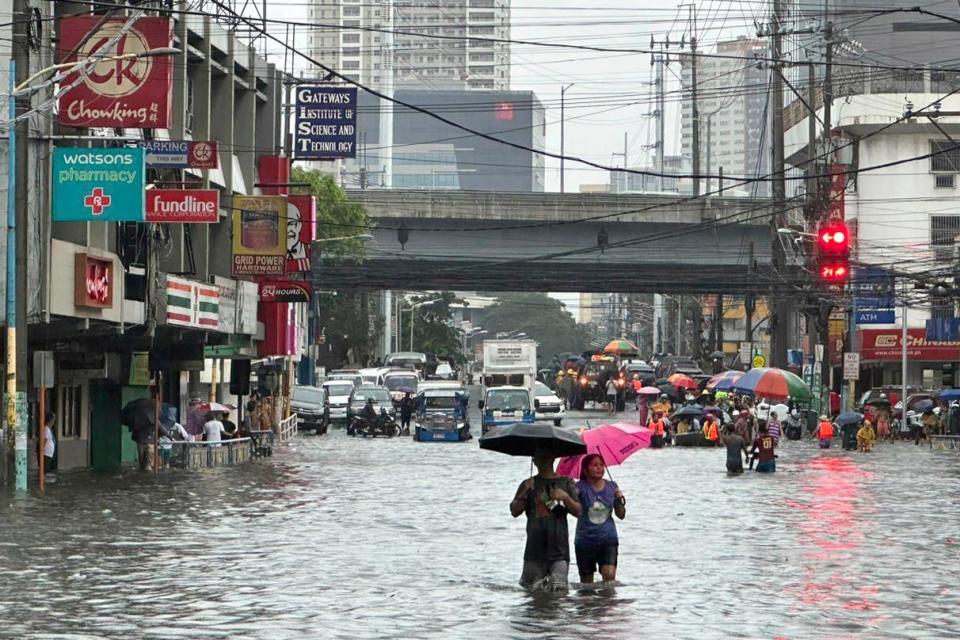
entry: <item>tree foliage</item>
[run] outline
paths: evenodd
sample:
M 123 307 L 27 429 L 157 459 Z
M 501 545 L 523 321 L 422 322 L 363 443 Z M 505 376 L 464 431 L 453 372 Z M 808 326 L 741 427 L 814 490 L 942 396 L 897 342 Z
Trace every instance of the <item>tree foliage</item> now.
M 540 293 L 510 293 L 498 295 L 496 303 L 485 310 L 483 321 L 483 329 L 487 331 L 486 338 L 493 339 L 498 333 L 509 332 L 523 332 L 529 338 L 538 342 L 538 359 L 542 365 L 548 364 L 555 355 L 571 352 L 579 352 L 589 347 L 590 337 L 588 329 L 578 324 L 563 302 Z
M 456 297 L 454 293 L 448 291 L 413 298 L 410 302 L 404 304 L 404 312 L 403 317 L 409 319 L 409 310 L 413 305 L 414 323 L 414 351 L 433 353 L 442 357 L 452 357 L 458 362 L 463 362 L 461 331 L 452 325 L 453 317 L 452 304 L 464 304 L 464 300 Z M 403 346 L 409 344 L 409 323 L 404 328 L 406 339 Z M 417 307 L 418 303 L 433 301 L 435 302 Z
M 316 239 L 356 236 L 367 232 L 371 226 L 366 210 L 362 205 L 349 199 L 344 189 L 339 186 L 332 175 L 299 167 L 294 167 L 291 176 L 291 183 L 305 183 L 310 186 L 299 186 L 291 188 L 292 194 L 315 195 L 317 204 Z M 362 239 L 354 239 L 321 244 L 324 259 L 347 258 L 363 258 L 365 250 L 365 245 Z

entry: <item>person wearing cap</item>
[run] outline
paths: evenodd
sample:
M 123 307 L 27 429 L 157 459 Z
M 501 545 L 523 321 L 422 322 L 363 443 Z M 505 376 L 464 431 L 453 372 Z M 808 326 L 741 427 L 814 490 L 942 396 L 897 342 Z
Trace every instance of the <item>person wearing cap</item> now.
M 538 474 L 521 483 L 510 505 L 510 513 L 515 518 L 523 514 L 527 516 L 526 530 L 527 536 L 520 585 L 531 590 L 563 591 L 567 589 L 570 557 L 567 513 L 578 519 L 582 512 L 577 486 L 571 478 L 557 475 L 554 469 L 555 454 L 547 448 L 538 448 L 532 458 Z
M 833 426 L 826 415 L 820 415 L 820 422 L 815 433 L 819 441 L 819 447 L 825 449 L 830 448 L 834 434 Z

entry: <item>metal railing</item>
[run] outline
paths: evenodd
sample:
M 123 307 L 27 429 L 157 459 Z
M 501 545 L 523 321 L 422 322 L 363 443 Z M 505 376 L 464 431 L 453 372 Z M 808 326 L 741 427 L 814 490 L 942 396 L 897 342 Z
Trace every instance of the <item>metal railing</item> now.
M 935 450 L 960 450 L 960 435 L 929 435 L 928 440 L 930 449 Z
M 277 429 L 277 441 L 282 444 L 291 440 L 297 434 L 298 418 L 297 413 L 292 413 L 289 417 L 279 422 Z
M 240 464 L 250 461 L 254 457 L 253 442 L 251 438 L 237 438 L 218 442 L 196 441 L 176 441 L 166 444 L 161 444 L 160 451 L 164 466 L 187 469 L 192 469 L 216 467 Z

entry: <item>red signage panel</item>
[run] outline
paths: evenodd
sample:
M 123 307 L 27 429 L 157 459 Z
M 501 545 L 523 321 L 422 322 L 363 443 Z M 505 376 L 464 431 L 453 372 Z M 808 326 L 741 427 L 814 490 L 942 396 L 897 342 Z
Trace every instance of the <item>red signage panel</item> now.
M 310 283 L 298 281 L 279 280 L 277 281 L 264 281 L 259 284 L 259 301 L 265 303 L 284 303 L 309 302 L 311 297 L 312 289 Z
M 288 197 L 287 216 L 287 255 L 286 272 L 305 272 L 311 270 L 311 244 L 315 238 L 316 220 L 316 200 L 314 196 L 306 195 L 292 195 Z
M 139 18 L 129 25 L 124 17 L 104 20 L 102 16 L 86 15 L 61 19 L 59 54 L 61 63 L 79 61 L 98 57 L 103 58 L 95 64 L 83 65 L 61 82 L 61 87 L 70 87 L 59 96 L 59 123 L 75 127 L 147 128 L 169 128 L 171 111 L 172 55 L 143 56 L 138 55 L 154 49 L 171 47 L 173 42 L 173 20 L 159 16 Z
M 219 190 L 150 189 L 146 194 L 146 222 L 183 223 L 219 223 Z
M 902 328 L 860 330 L 860 352 L 862 361 L 900 362 L 902 355 Z M 908 329 L 907 342 L 907 360 L 932 362 L 953 361 L 960 359 L 960 341 L 934 342 L 926 339 L 926 330 L 922 328 Z
M 114 264 L 112 260 L 95 257 L 84 253 L 76 253 L 75 258 L 74 306 L 101 309 L 113 307 Z

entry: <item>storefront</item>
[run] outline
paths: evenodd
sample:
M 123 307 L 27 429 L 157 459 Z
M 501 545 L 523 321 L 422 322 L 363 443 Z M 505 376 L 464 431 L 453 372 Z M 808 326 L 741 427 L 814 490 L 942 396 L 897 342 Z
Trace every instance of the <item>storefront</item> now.
M 920 386 L 928 389 L 944 386 L 957 386 L 953 376 L 956 364 L 960 359 L 960 342 L 936 342 L 927 340 L 925 328 L 909 328 L 907 336 L 907 385 Z M 892 384 L 902 384 L 902 360 L 903 354 L 902 329 L 894 327 L 887 329 L 862 329 L 858 331 L 859 351 L 861 355 L 861 380 L 869 379 L 873 387 Z

